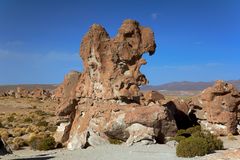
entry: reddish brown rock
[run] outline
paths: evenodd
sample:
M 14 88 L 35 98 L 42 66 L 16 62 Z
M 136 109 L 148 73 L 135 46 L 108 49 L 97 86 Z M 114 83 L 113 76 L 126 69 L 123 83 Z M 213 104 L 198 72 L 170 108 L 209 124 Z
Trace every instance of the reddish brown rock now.
M 69 98 L 70 97 L 75 97 L 75 92 L 76 86 L 78 82 L 81 75 L 81 73 L 76 71 L 71 71 L 71 72 L 67 74 L 64 78 L 64 79 L 63 83 L 58 86 L 58 87 L 54 92 L 55 99 L 59 101 L 60 102 L 64 101 L 64 100 Z
M 240 103 L 240 95 L 236 88 L 231 84 L 227 83 L 223 81 L 216 81 L 216 82 L 213 87 L 210 87 L 202 91 L 202 93 L 198 96 L 194 98 L 193 99 L 191 105 L 193 110 L 195 110 L 197 118 L 199 119 L 201 125 L 205 128 L 217 134 L 226 135 L 229 133 L 236 134 L 237 132 L 237 127 L 238 121 L 237 116 L 238 110 Z
M 33 90 L 28 94 L 28 97 L 35 98 L 33 99 L 45 100 L 49 98 L 51 98 L 51 93 L 49 91 L 39 88 L 37 88 Z
M 143 140 L 147 140 L 151 141 L 162 140 L 162 135 L 171 136 L 175 134 L 176 130 L 176 126 L 175 121 L 170 112 L 164 107 L 158 105 L 147 107 L 134 104 L 128 105 L 118 105 L 110 103 L 102 103 L 93 105 L 90 109 L 88 105 L 83 105 L 78 107 L 75 117 L 79 117 L 74 119 L 70 134 L 68 146 L 69 149 L 84 148 L 88 144 L 92 145 L 88 139 L 93 135 L 97 137 L 103 141 L 109 137 L 115 139 L 119 139 L 126 142 L 130 145 L 136 142 Z M 132 137 L 136 136 L 136 131 L 141 131 L 142 132 L 138 132 L 138 137 L 139 138 L 135 139 Z M 147 129 L 145 133 L 143 130 Z
M 160 104 L 161 99 L 162 100 L 165 100 L 164 96 L 160 93 L 157 91 L 147 91 L 143 93 L 143 96 L 141 100 L 141 104 L 147 105 L 152 104 Z
M 18 87 L 17 87 L 15 95 L 15 98 L 24 98 L 28 97 L 29 91 L 24 88 Z
M 143 74 L 141 74 L 139 70 L 142 65 L 147 63 L 142 57 L 143 53 L 149 52 L 151 56 L 154 53 L 156 45 L 155 44 L 153 32 L 149 28 L 141 27 L 136 21 L 126 20 L 120 28 L 116 37 L 111 39 L 106 31 L 102 26 L 94 24 L 89 31 L 84 37 L 81 44 L 80 55 L 82 57 L 84 66 L 84 71 L 80 80 L 78 83 L 76 93 L 77 97 L 81 97 L 86 98 L 91 97 L 91 99 L 113 99 L 139 101 L 137 98 L 139 95 L 139 86 L 147 83 L 147 80 Z
M 118 32 L 116 37 L 110 38 L 108 34 L 102 26 L 95 24 L 92 26 L 81 42 L 80 55 L 83 61 L 84 69 L 82 73 L 75 73 L 65 77 L 63 84 L 57 89 L 56 96 L 60 101 L 59 108 L 57 114 L 61 116 L 69 116 L 69 125 L 65 126 L 65 130 L 62 139 L 63 142 L 67 140 L 69 149 L 84 148 L 88 145 L 93 146 L 108 143 L 109 138 L 119 139 L 127 142 L 128 145 L 144 140 L 151 142 L 159 141 L 166 136 L 173 135 L 176 131 L 176 123 L 170 111 L 165 107 L 156 104 L 149 106 L 140 103 L 143 95 L 139 91 L 139 86 L 147 83 L 147 79 L 139 70 L 141 66 L 147 62 L 141 57 L 145 53 L 153 54 L 156 46 L 153 32 L 148 28 L 140 26 L 138 22 L 131 20 L 125 20 Z M 148 97 L 150 101 L 157 101 L 162 98 L 160 94 L 153 92 Z
M 71 72 L 67 74 L 64 78 L 64 82 L 55 90 L 55 97 L 54 97 L 60 104 L 57 110 L 57 114 L 61 116 L 69 115 L 72 112 L 74 112 L 74 108 L 77 104 L 76 89 L 77 83 L 79 82 L 81 75 L 81 73 L 76 71 L 71 71 Z

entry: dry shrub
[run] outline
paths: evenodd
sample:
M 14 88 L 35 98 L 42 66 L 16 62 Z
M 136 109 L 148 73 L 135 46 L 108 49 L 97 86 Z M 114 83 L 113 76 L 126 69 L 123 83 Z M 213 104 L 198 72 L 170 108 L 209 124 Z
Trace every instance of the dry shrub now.
M 17 137 L 15 138 L 14 138 L 11 145 L 12 147 L 12 149 L 17 150 L 24 146 L 28 145 L 27 144 L 23 138 Z
M 34 120 L 30 117 L 28 117 L 24 119 L 23 122 L 26 123 L 32 123 L 33 121 Z
M 7 141 L 8 137 L 9 139 L 9 134 L 7 130 L 8 129 L 0 129 L 0 136 L 3 140 Z
M 13 136 L 15 137 L 19 137 L 25 134 L 26 134 L 26 128 L 22 128 L 16 127 L 18 128 L 14 128 L 13 131 Z
M 48 126 L 48 122 L 44 120 L 38 122 L 37 121 L 36 126 L 42 126 L 47 127 Z
M 51 136 L 47 136 L 35 135 L 37 136 L 32 136 L 30 140 L 29 141 L 29 145 L 32 149 L 37 150 L 48 150 L 55 149 L 56 144 L 55 139 Z
M 39 127 L 38 127 L 34 125 L 32 125 L 28 126 L 28 128 L 26 129 L 26 133 L 36 133 L 40 132 Z

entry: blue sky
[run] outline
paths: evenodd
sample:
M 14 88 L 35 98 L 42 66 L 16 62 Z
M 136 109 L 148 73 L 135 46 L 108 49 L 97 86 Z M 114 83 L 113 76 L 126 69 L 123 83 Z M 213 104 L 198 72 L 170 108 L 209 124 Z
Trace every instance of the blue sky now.
M 71 70 L 82 70 L 82 63 L 79 54 L 80 43 L 83 36 L 88 30 L 93 23 L 98 23 L 104 26 L 112 37 L 115 35 L 123 20 L 128 18 L 138 20 L 141 25 L 151 27 L 154 32 L 157 45 L 157 49 L 155 55 L 151 56 L 145 55 L 148 63 L 140 70 L 147 76 L 149 81 L 152 85 L 175 81 L 210 81 L 218 79 L 230 80 L 231 79 L 240 79 L 240 5 L 240 1 L 236 0 L 134 0 L 121 0 L 116 1 L 104 0 L 82 0 L 77 1 L 71 0 L 0 0 L 0 84 L 41 83 L 60 83 L 63 79 L 64 75 Z

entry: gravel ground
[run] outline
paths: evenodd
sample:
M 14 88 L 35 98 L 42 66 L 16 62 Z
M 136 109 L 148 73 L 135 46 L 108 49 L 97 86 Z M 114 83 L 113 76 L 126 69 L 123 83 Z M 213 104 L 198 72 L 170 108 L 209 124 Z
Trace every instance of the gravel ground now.
M 130 147 L 123 145 L 107 145 L 95 147 L 90 147 L 86 149 L 70 151 L 66 149 L 60 149 L 49 151 L 34 151 L 27 149 L 16 151 L 11 155 L 4 156 L 0 156 L 1 159 L 8 160 L 46 160 L 50 159 L 57 160 L 182 160 L 186 159 L 191 160 L 240 160 L 240 136 L 235 136 L 236 140 L 229 140 L 225 137 L 220 138 L 224 141 L 224 145 L 227 150 L 218 151 L 215 153 L 207 155 L 202 157 L 186 158 L 180 158 L 176 156 L 176 151 L 175 147 L 171 144 L 164 144 L 144 145 L 138 144 Z
M 82 150 L 77 150 L 71 151 L 64 149 L 55 150 L 51 151 L 44 152 L 36 151 L 32 151 L 25 149 L 26 150 L 17 151 L 12 155 L 8 155 L 1 158 L 6 159 L 19 159 L 17 160 L 24 159 L 34 159 L 43 160 L 47 159 L 66 160 L 136 160 L 158 160 L 163 159 L 170 160 L 185 159 L 176 157 L 175 150 L 175 148 L 167 145 L 154 144 L 156 145 L 136 145 L 129 147 L 122 145 L 109 145 L 99 146 L 95 148 L 94 147 L 90 147 L 86 149 Z

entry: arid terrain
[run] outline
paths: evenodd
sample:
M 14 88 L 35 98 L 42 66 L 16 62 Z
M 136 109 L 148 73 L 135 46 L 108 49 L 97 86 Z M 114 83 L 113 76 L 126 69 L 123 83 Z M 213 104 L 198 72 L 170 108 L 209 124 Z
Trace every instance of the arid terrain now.
M 224 136 L 220 137 L 223 141 L 225 150 L 218 151 L 214 153 L 202 157 L 186 158 L 180 158 L 176 156 L 176 147 L 173 143 L 145 145 L 137 144 L 129 147 L 123 144 L 111 144 L 95 147 L 88 147 L 87 149 L 70 151 L 64 148 L 62 148 L 46 151 L 33 150 L 28 146 L 18 146 L 10 141 L 14 139 L 22 138 L 27 141 L 33 134 L 39 134 L 47 133 L 54 134 L 57 120 L 55 115 L 55 111 L 58 104 L 56 101 L 50 99 L 46 100 L 39 100 L 30 98 L 0 97 L 0 113 L 1 125 L 8 129 L 0 128 L 1 134 L 5 131 L 9 132 L 10 140 L 7 141 L 13 150 L 13 154 L 2 156 L 0 158 L 4 160 L 36 159 L 43 160 L 52 159 L 61 160 L 70 159 L 75 160 L 79 159 L 84 160 L 112 160 L 110 159 L 119 160 L 127 159 L 126 160 L 138 159 L 142 160 L 149 159 L 155 160 L 168 158 L 170 160 L 185 159 L 208 160 L 224 160 L 228 159 L 236 160 L 240 159 L 240 136 Z M 166 91 L 162 92 L 165 97 L 172 98 L 191 98 L 190 95 L 194 96 L 201 92 L 199 91 Z M 47 125 L 39 126 L 38 122 L 48 121 Z M 40 85 L 35 86 L 30 86 L 37 89 Z M 44 89 L 50 89 L 49 87 Z

